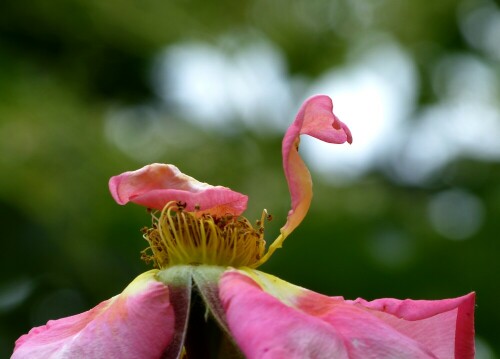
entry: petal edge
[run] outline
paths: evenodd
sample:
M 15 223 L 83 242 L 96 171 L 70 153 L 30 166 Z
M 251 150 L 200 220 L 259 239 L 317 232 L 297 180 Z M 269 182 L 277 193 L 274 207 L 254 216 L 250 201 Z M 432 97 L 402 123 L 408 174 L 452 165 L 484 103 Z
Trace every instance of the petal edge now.
M 174 165 L 154 163 L 143 167 L 135 171 L 129 171 L 113 177 L 109 180 L 109 189 L 114 200 L 121 205 L 131 202 L 154 209 L 161 210 L 170 201 L 178 201 L 186 203 L 186 210 L 193 212 L 199 207 L 199 214 L 206 213 L 213 215 L 223 215 L 228 214 L 239 215 L 246 209 L 248 197 L 223 186 L 214 186 L 198 181 L 192 177 L 184 174 Z
M 12 359 L 31 358 L 94 358 L 100 357 L 115 358 L 159 358 L 172 339 L 174 328 L 174 313 L 169 301 L 168 287 L 155 279 L 156 271 L 149 271 L 137 277 L 121 294 L 103 302 L 87 312 L 68 317 L 50 321 L 45 325 L 31 329 L 29 333 L 22 336 L 17 340 Z

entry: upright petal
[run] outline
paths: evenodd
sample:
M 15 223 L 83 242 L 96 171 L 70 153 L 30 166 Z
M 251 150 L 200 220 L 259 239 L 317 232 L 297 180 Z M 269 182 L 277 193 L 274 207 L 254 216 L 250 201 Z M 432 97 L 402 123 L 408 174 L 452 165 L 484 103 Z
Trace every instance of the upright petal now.
M 328 297 L 290 284 L 270 275 L 254 270 L 239 271 L 233 270 L 224 274 L 220 283 L 220 295 L 226 314 L 229 327 L 242 351 L 250 358 L 270 357 L 274 354 L 289 358 L 331 357 L 355 359 L 360 358 L 449 358 L 470 359 L 474 357 L 473 329 L 473 294 L 458 298 L 438 301 L 421 301 L 386 299 L 369 302 L 363 300 L 347 301 L 340 297 Z
M 109 182 L 109 189 L 116 202 L 123 205 L 129 202 L 160 210 L 170 201 L 186 202 L 188 212 L 199 208 L 201 213 L 209 213 L 213 215 L 223 215 L 227 214 L 240 215 L 247 207 L 247 196 L 221 186 L 213 186 L 199 181 L 182 173 L 175 165 L 159 164 L 152 164 L 135 171 L 126 172 L 111 178 Z
M 26 358 L 59 358 L 125 358 L 159 358 L 172 339 L 174 332 L 174 313 L 169 300 L 169 292 L 167 287 L 155 279 L 156 269 L 138 276 L 121 294 L 101 303 L 89 311 L 69 317 L 50 321 L 44 326 L 34 328 L 28 333 L 17 339 L 12 359 Z
M 347 141 L 352 144 L 352 137 L 350 132 L 346 125 L 341 122 L 333 113 L 333 105 L 331 99 L 327 96 L 319 95 L 310 98 L 304 102 L 297 115 L 295 120 L 288 129 L 283 140 L 282 147 L 283 165 L 291 196 L 291 210 L 289 211 L 286 224 L 282 227 L 281 232 L 284 238 L 298 226 L 305 216 L 309 208 L 312 196 L 312 184 L 311 177 L 306 165 L 301 158 L 298 152 L 301 134 L 306 134 L 328 143 L 341 144 Z

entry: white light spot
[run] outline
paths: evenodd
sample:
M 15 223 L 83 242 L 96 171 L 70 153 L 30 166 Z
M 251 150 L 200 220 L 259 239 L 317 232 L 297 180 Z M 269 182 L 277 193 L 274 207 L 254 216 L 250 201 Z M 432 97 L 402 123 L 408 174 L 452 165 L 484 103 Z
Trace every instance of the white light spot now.
M 474 102 L 479 102 L 487 104 L 496 104 L 498 99 L 498 88 L 496 78 L 496 69 L 477 57 L 470 55 L 461 54 L 443 57 L 433 68 L 432 83 L 435 93 L 443 100 L 448 100 Z
M 473 57 L 461 55 L 443 58 L 437 65 L 434 72 L 433 85 L 436 92 L 441 99 L 438 103 L 423 108 L 412 123 L 407 124 L 405 135 L 401 135 L 401 144 L 399 149 L 393 157 L 393 170 L 398 180 L 408 183 L 416 184 L 423 183 L 447 164 L 459 157 L 469 157 L 481 160 L 499 161 L 500 157 L 500 114 L 496 100 L 498 96 L 498 85 L 495 81 L 495 74 L 493 68 Z
M 110 110 L 105 119 L 105 134 L 109 141 L 130 157 L 140 162 L 149 162 L 156 161 L 165 151 L 167 146 L 169 145 L 179 150 L 191 145 L 194 140 L 192 131 L 173 119 L 163 115 L 152 107 L 146 105 L 127 108 L 118 108 Z
M 494 2 L 488 1 L 467 1 L 462 4 L 459 14 L 459 24 L 463 34 L 468 43 L 473 47 L 482 51 L 494 59 L 500 59 L 500 9 Z
M 480 228 L 483 222 L 484 216 L 484 207 L 482 203 L 478 198 L 471 194 L 461 190 L 449 190 L 438 194 L 430 201 L 428 208 L 428 213 L 430 221 L 436 231 L 440 234 L 449 239 L 460 240 L 466 239 L 474 235 Z
M 10 310 L 23 303 L 29 296 L 33 292 L 34 288 L 34 283 L 30 280 L 26 278 L 18 278 L 16 279 L 5 283 L 0 286 L 0 312 L 6 312 Z
M 478 336 L 476 336 L 475 341 L 475 347 L 476 351 L 475 355 L 475 359 L 497 359 L 491 346 L 482 338 Z
M 229 124 L 233 121 L 241 121 L 251 130 L 264 133 L 270 129 L 276 129 L 281 132 L 286 123 L 290 121 L 291 95 L 286 70 L 286 63 L 279 49 L 264 39 L 238 39 L 224 38 L 217 46 L 201 43 L 183 43 L 169 47 L 159 56 L 154 77 L 158 95 L 167 103 L 177 108 L 181 116 L 203 127 L 213 129 L 214 125 L 218 131 L 230 132 L 234 130 Z
M 399 47 L 390 43 L 383 43 L 377 47 L 359 55 L 359 59 L 347 68 L 335 69 L 326 74 L 312 86 L 310 93 L 323 93 L 332 97 L 334 104 L 334 112 L 351 130 L 353 137 L 353 145 L 334 146 L 315 140 L 309 140 L 304 136 L 304 154 L 312 168 L 327 175 L 334 181 L 357 178 L 382 161 L 378 160 L 394 148 L 400 123 L 413 107 L 416 88 L 416 79 L 412 61 Z
M 374 237 L 369 239 L 368 248 L 370 253 L 374 259 L 383 265 L 389 267 L 398 267 L 407 264 L 412 256 L 415 244 L 414 241 L 405 234 L 397 230 L 391 229 L 387 229 L 376 233 Z

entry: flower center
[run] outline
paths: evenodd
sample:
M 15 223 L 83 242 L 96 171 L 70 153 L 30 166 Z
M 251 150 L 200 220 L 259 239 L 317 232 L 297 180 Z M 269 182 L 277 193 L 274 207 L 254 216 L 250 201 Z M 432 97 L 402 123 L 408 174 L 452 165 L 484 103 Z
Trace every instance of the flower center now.
M 146 228 L 142 230 L 145 238 L 149 244 L 149 248 L 143 251 L 141 258 L 147 262 L 153 261 L 154 265 L 160 269 L 182 264 L 196 265 L 201 264 L 238 267 L 249 266 L 259 261 L 265 250 L 265 242 L 263 236 L 264 229 L 263 222 L 268 213 L 263 211 L 263 218 L 257 222 L 258 228 L 254 228 L 246 218 L 227 215 L 221 217 L 185 211 L 185 204 L 171 201 L 162 210 L 159 218 L 153 213 L 153 223 L 152 228 Z

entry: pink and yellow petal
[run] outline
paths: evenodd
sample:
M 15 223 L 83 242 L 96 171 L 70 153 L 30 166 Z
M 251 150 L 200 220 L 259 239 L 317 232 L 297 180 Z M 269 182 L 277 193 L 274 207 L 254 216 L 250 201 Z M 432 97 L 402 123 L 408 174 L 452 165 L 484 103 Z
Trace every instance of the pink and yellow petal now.
M 328 96 L 321 95 L 310 98 L 304 102 L 297 115 L 295 120 L 288 129 L 283 139 L 282 147 L 283 165 L 291 196 L 291 209 L 288 215 L 287 221 L 280 231 L 284 238 L 289 234 L 298 226 L 305 216 L 309 208 L 312 196 L 312 183 L 310 174 L 298 151 L 300 140 L 300 135 L 306 134 L 328 143 L 341 144 L 347 142 L 352 143 L 352 137 L 350 132 L 346 125 L 341 122 L 333 113 L 333 105 L 331 100 Z
M 122 205 L 131 202 L 151 208 L 161 210 L 168 202 L 173 201 L 186 202 L 188 212 L 199 208 L 199 214 L 208 213 L 215 216 L 228 214 L 239 215 L 246 209 L 248 197 L 223 186 L 213 186 L 199 181 L 181 172 L 176 166 L 164 164 L 152 164 L 135 171 L 126 172 L 111 178 L 109 182 L 109 189 L 116 202 Z
M 26 358 L 159 358 L 172 339 L 174 332 L 174 312 L 169 300 L 169 292 L 167 287 L 155 279 L 157 271 L 153 270 L 138 276 L 121 294 L 103 302 L 87 312 L 65 318 L 49 321 L 46 325 L 34 328 L 27 334 L 17 339 L 12 359 Z
M 410 313 L 421 313 L 406 320 L 376 306 L 385 301 L 398 312 L 396 300 L 380 300 L 372 302 L 358 301 L 346 301 L 341 297 L 328 297 L 288 283 L 270 275 L 255 270 L 233 271 L 225 273 L 221 281 L 220 293 L 227 316 L 228 324 L 238 343 L 247 355 L 256 355 L 251 357 L 260 357 L 254 352 L 259 346 L 266 348 L 292 347 L 290 353 L 300 353 L 297 358 L 306 354 L 298 348 L 288 341 L 291 334 L 288 330 L 306 332 L 311 328 L 314 338 L 322 338 L 334 344 L 334 353 L 344 353 L 349 358 L 455 358 L 467 359 L 473 358 L 473 323 L 464 319 L 460 320 L 460 316 L 472 315 L 470 304 L 471 296 L 442 301 L 411 301 L 402 301 L 411 307 L 423 305 Z M 258 332 L 258 324 L 255 324 L 255 336 L 249 343 L 245 331 L 253 330 L 243 318 L 247 316 L 258 322 L 259 314 L 267 317 L 263 332 Z M 310 339 L 310 350 L 315 347 L 325 350 L 327 343 Z M 317 328 L 327 328 L 329 335 L 316 335 Z M 400 315 L 406 315 L 408 310 L 399 308 Z M 309 341 L 308 336 L 303 334 L 304 341 Z M 265 339 L 274 334 L 273 340 Z M 248 353 L 244 350 L 248 345 Z M 253 343 L 260 340 L 261 344 Z M 371 309 L 369 303 L 373 303 Z
M 309 316 L 281 303 L 278 299 L 262 291 L 253 279 L 236 271 L 231 271 L 224 274 L 220 282 L 219 293 L 231 333 L 243 353 L 248 359 L 263 358 L 332 358 L 347 359 L 348 357 L 341 340 L 326 323 Z

